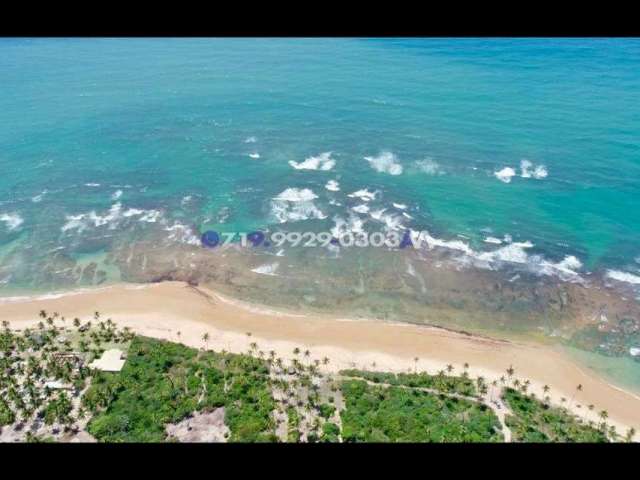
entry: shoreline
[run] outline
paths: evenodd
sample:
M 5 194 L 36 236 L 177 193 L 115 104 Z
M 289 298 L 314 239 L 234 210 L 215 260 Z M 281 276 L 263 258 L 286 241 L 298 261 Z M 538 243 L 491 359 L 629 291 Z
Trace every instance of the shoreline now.
M 247 353 L 252 342 L 256 342 L 260 351 L 274 350 L 285 359 L 293 358 L 293 348 L 310 349 L 312 358 L 328 357 L 331 363 L 323 368 L 335 371 L 353 367 L 395 372 L 418 369 L 433 374 L 451 364 L 459 374 L 465 362 L 470 365 L 468 372 L 473 377 L 484 376 L 488 383 L 500 377 L 512 365 L 515 370 L 514 378 L 531 380 L 529 391 L 543 398 L 543 385 L 548 384 L 551 388 L 549 395 L 553 403 L 560 405 L 562 396 L 567 399 L 566 407 L 583 418 L 598 422 L 597 411 L 608 410 L 608 423 L 615 426 L 619 434 L 624 434 L 628 428 L 640 426 L 640 397 L 608 382 L 596 373 L 585 369 L 558 349 L 551 346 L 516 340 L 504 340 L 432 326 L 315 314 L 299 314 L 246 303 L 201 286 L 172 281 L 149 284 L 120 284 L 70 292 L 12 298 L 7 301 L 0 296 L 0 318 L 9 321 L 11 328 L 20 329 L 37 324 L 39 310 L 57 311 L 70 322 L 75 317 L 90 319 L 96 310 L 122 327 L 129 327 L 138 334 L 182 343 L 197 348 L 205 346 L 201 335 L 210 333 L 206 348 L 237 353 Z M 595 404 L 594 411 L 588 412 L 587 404 Z M 578 384 L 583 386 L 583 392 L 575 391 Z

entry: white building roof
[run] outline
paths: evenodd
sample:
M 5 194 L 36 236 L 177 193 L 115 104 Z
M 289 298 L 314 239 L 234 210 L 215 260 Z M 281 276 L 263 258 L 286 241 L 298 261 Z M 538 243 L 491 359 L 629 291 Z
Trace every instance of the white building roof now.
M 124 366 L 125 360 L 121 358 L 123 352 L 118 349 L 111 349 L 106 351 L 102 354 L 101 358 L 95 360 L 89 364 L 89 367 L 95 369 L 112 372 L 119 372 L 122 368 Z

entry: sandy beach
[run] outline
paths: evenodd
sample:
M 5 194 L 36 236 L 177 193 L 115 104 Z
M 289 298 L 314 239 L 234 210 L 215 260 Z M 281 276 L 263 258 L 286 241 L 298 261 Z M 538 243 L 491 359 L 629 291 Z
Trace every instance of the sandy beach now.
M 140 334 L 180 342 L 190 346 L 235 352 L 246 352 L 254 341 L 264 353 L 274 349 L 282 358 L 293 358 L 293 348 L 310 349 L 312 358 L 330 357 L 328 368 L 334 371 L 353 367 L 388 371 L 425 370 L 433 374 L 451 364 L 459 373 L 468 362 L 470 376 L 483 375 L 489 382 L 502 376 L 510 365 L 515 369 L 514 378 L 531 380 L 530 390 L 543 397 L 542 385 L 549 384 L 552 401 L 559 404 L 562 397 L 567 399 L 565 405 L 584 418 L 597 421 L 597 411 L 608 410 L 609 423 L 615 425 L 619 433 L 625 433 L 628 427 L 640 427 L 640 398 L 611 385 L 594 373 L 578 366 L 565 355 L 552 347 L 530 343 L 499 340 L 469 335 L 436 328 L 368 320 L 357 320 L 279 311 L 243 303 L 202 287 L 195 287 L 179 282 L 165 282 L 149 285 L 120 285 L 55 295 L 0 298 L 0 319 L 9 321 L 11 328 L 20 329 L 39 323 L 38 311 L 59 312 L 70 325 L 74 317 L 92 319 L 95 311 Z M 201 338 L 206 331 L 210 337 L 206 345 Z M 592 413 L 585 407 L 590 404 L 596 405 Z M 576 391 L 577 384 L 584 386 L 581 392 Z

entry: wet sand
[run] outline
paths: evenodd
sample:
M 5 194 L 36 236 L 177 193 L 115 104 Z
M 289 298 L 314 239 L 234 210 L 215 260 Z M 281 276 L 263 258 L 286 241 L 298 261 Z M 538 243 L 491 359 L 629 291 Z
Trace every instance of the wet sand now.
M 66 294 L 0 299 L 0 319 L 9 321 L 12 328 L 19 329 L 39 323 L 38 312 L 43 309 L 49 312 L 58 311 L 70 325 L 73 318 L 91 319 L 95 311 L 143 335 L 182 342 L 187 345 L 234 352 L 246 352 L 254 341 L 264 353 L 274 349 L 282 358 L 293 358 L 293 348 L 310 349 L 312 358 L 330 357 L 329 369 L 333 371 L 353 367 L 389 371 L 425 370 L 433 374 L 451 364 L 459 373 L 468 362 L 470 376 L 483 375 L 489 382 L 505 374 L 510 365 L 515 369 L 515 378 L 531 380 L 530 390 L 543 397 L 542 385 L 549 384 L 552 401 L 559 404 L 561 396 L 567 399 L 565 405 L 584 418 L 598 421 L 597 411 L 608 410 L 609 420 L 623 435 L 629 426 L 640 427 L 640 398 L 611 385 L 594 373 L 577 365 L 564 354 L 555 348 L 522 341 L 506 341 L 470 335 L 437 328 L 369 320 L 359 320 L 281 311 L 240 302 L 203 287 L 194 287 L 181 282 L 164 282 L 149 285 L 122 285 L 79 291 Z M 201 338 L 206 331 L 210 337 L 206 344 Z M 575 390 L 578 383 L 584 387 L 582 393 Z M 596 405 L 592 413 L 586 409 L 589 404 Z

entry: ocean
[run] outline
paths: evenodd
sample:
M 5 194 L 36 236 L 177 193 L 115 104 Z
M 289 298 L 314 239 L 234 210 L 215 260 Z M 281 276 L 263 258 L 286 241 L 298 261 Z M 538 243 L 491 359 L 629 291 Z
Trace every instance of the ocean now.
M 422 322 L 421 308 L 431 308 L 429 323 L 495 330 L 535 330 L 547 337 L 570 337 L 565 327 L 582 328 L 586 317 L 637 321 L 640 272 L 640 40 L 595 38 L 369 39 L 346 38 L 150 39 L 4 39 L 0 41 L 0 293 L 5 296 L 119 282 L 194 278 L 233 286 L 239 296 L 266 302 L 331 309 L 387 319 Z M 350 248 L 333 243 L 308 250 L 285 241 L 278 249 L 243 243 L 240 235 L 256 231 L 341 234 L 381 232 L 420 237 L 423 248 L 409 253 L 386 247 Z M 200 235 L 208 231 L 236 234 L 231 251 L 202 247 Z M 217 257 L 215 267 L 202 258 L 205 252 Z M 581 298 L 596 298 L 587 313 Z M 545 310 L 558 297 L 559 313 Z M 473 317 L 478 304 L 488 320 Z M 496 305 L 489 291 L 503 295 Z

